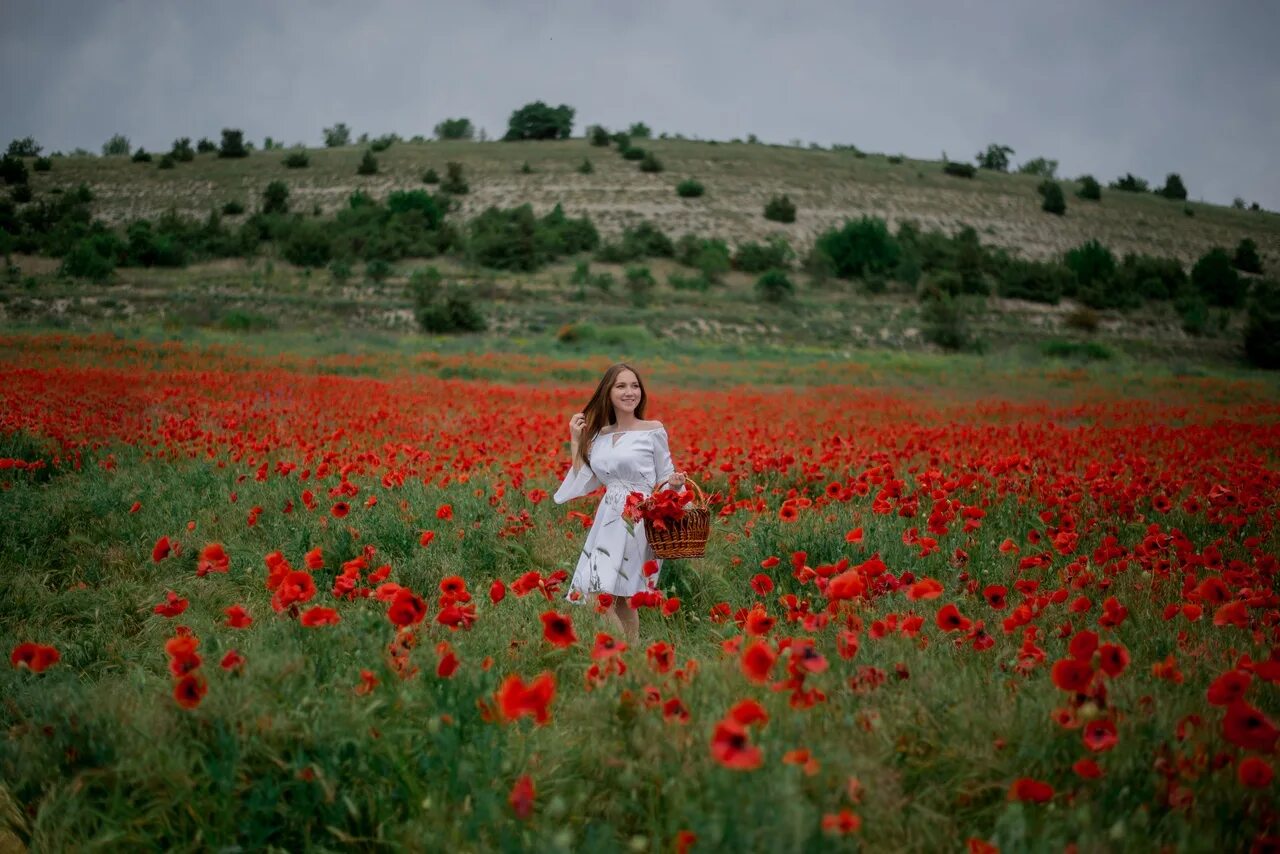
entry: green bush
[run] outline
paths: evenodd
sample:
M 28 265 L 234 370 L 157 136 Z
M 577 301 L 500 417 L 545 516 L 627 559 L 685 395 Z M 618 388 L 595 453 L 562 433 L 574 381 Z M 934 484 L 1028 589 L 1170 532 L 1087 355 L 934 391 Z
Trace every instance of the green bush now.
M 33 137 L 29 136 L 21 139 L 14 139 L 10 142 L 6 151 L 6 156 L 17 158 L 35 158 L 40 156 L 42 148 Z
M 366 149 L 357 169 L 357 175 L 365 176 L 377 174 L 378 170 L 378 164 L 376 159 L 373 155 L 372 150 Z
M 795 256 L 794 252 L 786 239 L 780 236 L 775 236 L 766 243 L 749 242 L 739 245 L 732 259 L 733 268 L 743 272 L 757 274 L 773 269 L 785 270 L 790 268 Z
M 283 160 L 284 166 L 289 169 L 296 169 L 307 168 L 309 165 L 309 154 L 304 150 L 290 152 Z
M 201 138 L 196 145 L 196 150 L 198 154 L 217 152 L 218 148 L 217 145 L 209 138 Z
M 677 184 L 676 189 L 677 194 L 682 198 L 694 198 L 701 197 L 705 192 L 705 187 L 699 182 L 693 179 L 685 179 Z
M 597 124 L 588 128 L 587 132 L 587 136 L 591 145 L 598 147 L 608 147 L 611 141 L 611 136 L 607 129 L 602 126 Z
M 467 245 L 469 257 L 477 263 L 490 268 L 528 272 L 535 270 L 557 258 L 595 249 L 599 242 L 598 232 L 588 218 L 573 219 L 566 216 L 559 205 L 540 220 L 535 217 L 529 204 L 510 209 L 489 208 L 471 222 Z
M 984 152 L 980 152 L 975 156 L 980 168 L 1002 172 L 1008 172 L 1010 157 L 1015 153 L 1013 149 L 1007 146 L 992 143 Z
M 1264 281 L 1257 284 L 1249 304 L 1248 317 L 1244 333 L 1244 343 L 1246 355 L 1250 363 L 1257 367 L 1274 370 L 1280 368 L 1280 283 Z
M 1076 282 L 1078 288 L 1087 288 L 1097 283 L 1109 281 L 1115 275 L 1116 265 L 1115 257 L 1108 248 L 1096 240 L 1091 240 L 1065 253 L 1064 264 L 1074 273 Z
M 447 118 L 436 125 L 433 132 L 436 138 L 442 140 L 472 140 L 474 136 L 474 127 L 470 119 L 463 117 L 458 118 Z
M 441 190 L 452 195 L 462 195 L 469 193 L 469 186 L 465 179 L 463 165 L 459 162 L 450 161 L 446 165 L 447 178 L 441 184 Z
M 1197 336 L 1203 335 L 1208 328 L 1209 318 L 1209 307 L 1207 301 L 1199 294 L 1189 290 L 1179 295 L 1174 302 L 1174 306 L 1181 320 L 1183 330 L 1190 335 Z
M 52 170 L 53 164 L 52 158 L 48 157 L 37 157 L 33 163 L 33 171 L 38 172 L 48 172 Z
M 764 208 L 764 219 L 786 224 L 794 223 L 796 219 L 797 208 L 787 195 L 772 196 Z
M 568 139 L 571 135 L 575 109 L 563 104 L 554 108 L 541 101 L 537 101 L 525 105 L 511 114 L 507 131 L 503 141 Z
M 687 233 L 676 242 L 674 257 L 682 265 L 695 268 L 701 273 L 703 278 L 711 282 L 718 282 L 731 268 L 731 255 L 727 243 L 719 238 L 703 239 Z
M 1160 189 L 1156 190 L 1156 194 L 1168 199 L 1175 200 L 1185 201 L 1187 197 L 1187 191 L 1180 176 L 1176 173 L 1171 173 L 1167 175 L 1165 183 Z
M 848 279 L 873 274 L 886 275 L 892 272 L 897 263 L 901 250 L 899 244 L 889 232 L 883 220 L 878 218 L 864 217 L 856 221 L 849 220 L 838 230 L 830 230 L 819 236 L 815 244 L 817 249 L 831 259 L 833 272 L 837 277 Z
M 222 206 L 221 211 L 223 215 L 231 216 L 240 215 L 245 212 L 245 205 L 241 202 L 236 200 L 232 200 L 227 202 Z
M 332 148 L 345 146 L 350 144 L 351 140 L 351 132 L 348 126 L 344 123 L 337 123 L 332 127 L 323 129 L 322 131 L 325 147 Z
M 323 268 L 329 263 L 332 253 L 332 243 L 329 231 L 325 224 L 311 220 L 298 220 L 290 230 L 281 247 L 281 253 L 286 260 L 297 266 L 309 268 Z
M 247 157 L 249 153 L 243 139 L 243 131 L 236 129 L 223 129 L 221 144 L 218 149 L 218 158 L 242 158 Z
M 671 239 L 659 228 L 645 220 L 636 226 L 626 229 L 619 240 L 601 246 L 596 255 L 597 260 L 607 263 L 623 263 L 653 257 L 675 257 L 675 247 Z
M 1074 278 L 1071 270 L 1060 264 L 1013 259 L 1002 268 L 998 277 L 997 292 L 1002 297 L 1057 305 Z
M 1037 191 L 1042 197 L 1042 210 L 1060 216 L 1065 214 L 1066 210 L 1065 197 L 1059 184 L 1052 180 L 1046 180 L 1038 186 Z
M 110 280 L 118 259 L 126 255 L 127 248 L 114 233 L 103 231 L 85 237 L 78 241 L 64 257 L 59 269 L 59 275 L 88 279 L 100 283 Z
M 1191 270 L 1191 283 L 1196 291 L 1211 305 L 1231 308 L 1242 305 L 1248 288 L 1248 283 L 1240 277 L 1232 265 L 1232 259 L 1223 248 L 1215 247 L 1199 258 Z
M 621 150 L 622 157 L 626 160 L 631 161 L 642 161 L 647 157 L 647 152 L 642 148 L 634 146 L 630 146 Z
M 233 309 L 222 315 L 218 322 L 219 327 L 227 331 L 240 332 L 253 332 L 269 330 L 278 328 L 278 322 L 273 318 L 260 314 L 237 309 Z
M 601 244 L 599 234 L 589 217 L 571 218 L 566 216 L 559 203 L 539 222 L 539 238 L 549 256 L 553 258 L 593 251 Z
M 973 178 L 976 174 L 976 168 L 971 164 L 947 161 L 944 165 L 943 169 L 944 173 L 953 176 L 967 178 Z
M 944 349 L 954 351 L 962 350 L 971 345 L 971 337 L 966 316 L 959 302 L 949 295 L 940 293 L 927 296 L 923 304 L 921 313 L 924 339 Z
M 649 304 L 656 281 L 647 267 L 641 266 L 627 267 L 625 278 L 628 294 L 632 304 L 638 307 L 643 307 Z
M 437 171 L 433 168 L 428 168 L 424 173 L 422 177 L 422 182 L 431 185 L 440 183 L 440 177 Z
M 140 146 L 131 157 L 131 161 L 135 163 L 148 163 L 152 161 L 152 155 Z
M 1079 179 L 1080 187 L 1077 191 L 1076 195 L 1080 198 L 1086 200 L 1097 201 L 1101 201 L 1101 187 L 1098 181 L 1092 175 L 1084 175 Z
M 792 297 L 795 291 L 794 285 L 783 271 L 775 269 L 767 271 L 757 279 L 755 286 L 757 296 L 763 301 L 773 303 L 780 303 Z
M 1047 159 L 1040 156 L 1024 163 L 1018 167 L 1018 173 L 1040 177 L 1047 179 L 1055 179 L 1059 161 Z
M 577 171 L 581 174 L 591 174 L 594 170 L 592 163 L 588 158 L 584 158 L 581 164 L 577 167 Z
M 1128 192 L 1146 193 L 1149 189 L 1148 181 L 1126 172 L 1126 175 L 1114 181 L 1109 185 L 1111 189 Z
M 263 193 L 263 199 L 262 212 L 267 215 L 276 214 L 283 214 L 288 212 L 288 204 L 289 190 L 287 185 L 282 181 L 277 180 L 269 183 Z
M 0 179 L 7 185 L 26 185 L 30 179 L 24 160 L 6 154 L 0 161 Z
M 393 143 L 399 141 L 399 137 L 393 133 L 391 134 L 386 134 L 375 139 L 370 142 L 370 150 L 375 153 L 380 153 L 389 149 Z
M 191 139 L 187 137 L 174 139 L 170 153 L 173 159 L 178 162 L 192 162 L 195 158 L 196 152 L 192 145 Z
M 157 168 L 163 170 L 170 170 L 175 168 L 175 160 L 171 154 L 166 153 L 166 154 L 162 156 L 157 165 Z
M 1042 354 L 1048 357 L 1085 361 L 1105 361 L 1114 358 L 1111 350 L 1104 346 L 1095 342 L 1077 342 L 1058 340 L 1052 340 L 1043 343 L 1041 347 Z
M 14 203 L 19 204 L 25 204 L 31 202 L 34 197 L 34 192 L 29 184 L 21 184 L 14 186 L 11 192 L 11 197 Z
M 535 172 L 527 160 L 522 163 L 520 171 L 523 174 L 531 174 Z
M 629 137 L 641 139 L 649 139 L 652 135 L 651 129 L 647 125 L 642 122 L 635 122 L 629 126 L 627 133 Z
M 1232 265 L 1239 271 L 1258 274 L 1263 273 L 1261 261 L 1256 244 L 1252 239 L 1246 237 L 1239 242 L 1232 260 Z
M 131 149 L 131 144 L 129 138 L 119 134 L 115 134 L 106 142 L 102 145 L 102 154 L 105 156 L 125 156 L 129 154 Z
M 669 285 L 675 290 L 705 292 L 709 290 L 712 283 L 706 276 L 700 273 L 693 275 L 685 275 L 677 273 L 669 273 L 667 280 Z
M 1171 299 L 1186 287 L 1188 280 L 1187 274 L 1178 260 L 1130 253 L 1126 255 L 1115 276 L 1121 288 L 1136 295 L 1141 299 L 1164 300 Z
M 342 285 L 349 281 L 353 274 L 352 268 L 349 262 L 344 259 L 335 259 L 329 265 L 330 276 L 335 283 Z
M 370 281 L 379 284 L 387 280 L 393 274 L 393 269 L 390 263 L 386 260 L 382 258 L 376 258 L 367 262 L 365 266 L 365 277 Z

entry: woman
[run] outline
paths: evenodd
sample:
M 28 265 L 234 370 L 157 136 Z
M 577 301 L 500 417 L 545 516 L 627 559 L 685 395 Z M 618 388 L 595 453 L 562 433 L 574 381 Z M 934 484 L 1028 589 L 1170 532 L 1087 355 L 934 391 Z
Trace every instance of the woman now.
M 641 523 L 628 526 L 622 515 L 627 496 L 633 491 L 649 495 L 663 480 L 671 488 L 684 489 L 685 472 L 674 470 L 665 429 L 660 422 L 644 420 L 647 395 L 636 370 L 621 362 L 608 368 L 583 412 L 575 413 L 569 421 L 572 466 L 553 498 L 557 504 L 588 494 L 603 485 L 606 489 L 579 558 L 567 598 L 579 604 L 600 593 L 613 598 L 607 613 L 633 645 L 638 640 L 639 616 L 630 603 L 630 596 L 656 586 L 657 572 L 646 577 L 643 566 L 654 558 Z

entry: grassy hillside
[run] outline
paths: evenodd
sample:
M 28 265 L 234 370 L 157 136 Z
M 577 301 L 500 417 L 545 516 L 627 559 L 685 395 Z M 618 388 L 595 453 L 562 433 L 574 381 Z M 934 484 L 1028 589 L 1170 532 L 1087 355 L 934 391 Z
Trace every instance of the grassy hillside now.
M 1055 255 L 1095 237 L 1121 255 L 1130 251 L 1173 257 L 1189 263 L 1212 246 L 1233 247 L 1244 236 L 1256 241 L 1267 269 L 1280 265 L 1280 216 L 1208 204 L 1172 202 L 1156 196 L 1104 190 L 1101 203 L 1080 201 L 1068 193 L 1068 212 L 1062 218 L 1041 212 L 1037 177 L 981 171 L 971 180 L 944 175 L 940 162 L 905 159 L 896 165 L 883 156 L 749 144 L 637 139 L 637 144 L 659 156 L 666 171 L 647 175 L 615 152 L 577 139 L 559 142 L 505 143 L 444 142 L 397 143 L 377 156 L 380 174 L 365 177 L 355 174 L 364 146 L 310 150 L 310 168 L 286 170 L 283 151 L 256 152 L 244 160 L 220 160 L 211 152 L 169 171 L 123 158 L 61 158 L 51 172 L 32 175 L 35 192 L 87 182 L 95 194 L 97 215 L 111 223 L 156 216 L 171 208 L 196 217 L 235 199 L 253 210 L 270 180 L 286 181 L 294 209 L 333 213 L 358 188 L 380 197 L 395 189 L 419 188 L 427 167 L 443 174 L 446 161 L 463 162 L 472 191 L 461 199 L 464 219 L 491 205 L 507 206 L 529 202 L 540 213 L 560 202 L 569 215 L 588 214 L 606 237 L 641 219 L 655 220 L 673 237 L 687 232 L 724 237 L 732 244 L 783 232 L 799 250 L 806 248 L 821 231 L 850 217 L 873 214 L 893 224 L 910 218 L 925 226 L 953 230 L 964 224 L 973 226 L 985 242 L 1014 249 L 1033 259 Z M 786 192 L 799 206 L 797 222 L 786 226 L 764 220 L 761 211 L 769 196 Z M 700 199 L 680 199 L 673 187 L 686 176 L 698 179 L 708 190 Z M 595 171 L 584 175 L 576 171 L 585 156 Z M 524 161 L 535 171 L 522 174 Z

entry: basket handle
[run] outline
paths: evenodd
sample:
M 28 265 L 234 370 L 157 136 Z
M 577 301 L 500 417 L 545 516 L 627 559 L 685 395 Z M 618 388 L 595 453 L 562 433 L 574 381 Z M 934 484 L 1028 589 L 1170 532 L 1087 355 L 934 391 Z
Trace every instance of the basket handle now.
M 686 475 L 685 484 L 692 486 L 695 493 L 695 498 L 699 505 L 705 507 L 707 502 L 704 492 L 698 484 L 691 478 Z M 653 492 L 656 493 L 660 484 L 666 484 L 670 476 L 654 485 Z

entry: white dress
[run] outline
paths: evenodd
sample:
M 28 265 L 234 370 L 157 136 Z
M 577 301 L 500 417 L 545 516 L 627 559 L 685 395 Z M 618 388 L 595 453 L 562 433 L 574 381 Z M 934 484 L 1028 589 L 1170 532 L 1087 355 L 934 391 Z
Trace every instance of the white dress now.
M 570 469 L 554 496 L 554 501 L 559 504 L 590 493 L 603 485 L 607 489 L 596 511 L 566 596 L 569 601 L 585 604 L 602 592 L 625 597 L 656 587 L 658 574 L 646 578 L 643 573 L 644 562 L 654 559 L 642 522 L 633 523 L 630 530 L 621 515 L 630 491 L 650 495 L 654 485 L 671 475 L 674 470 L 665 427 L 655 429 L 623 431 L 597 436 L 592 443 L 589 458 L 590 466 L 582 465 L 576 474 Z

